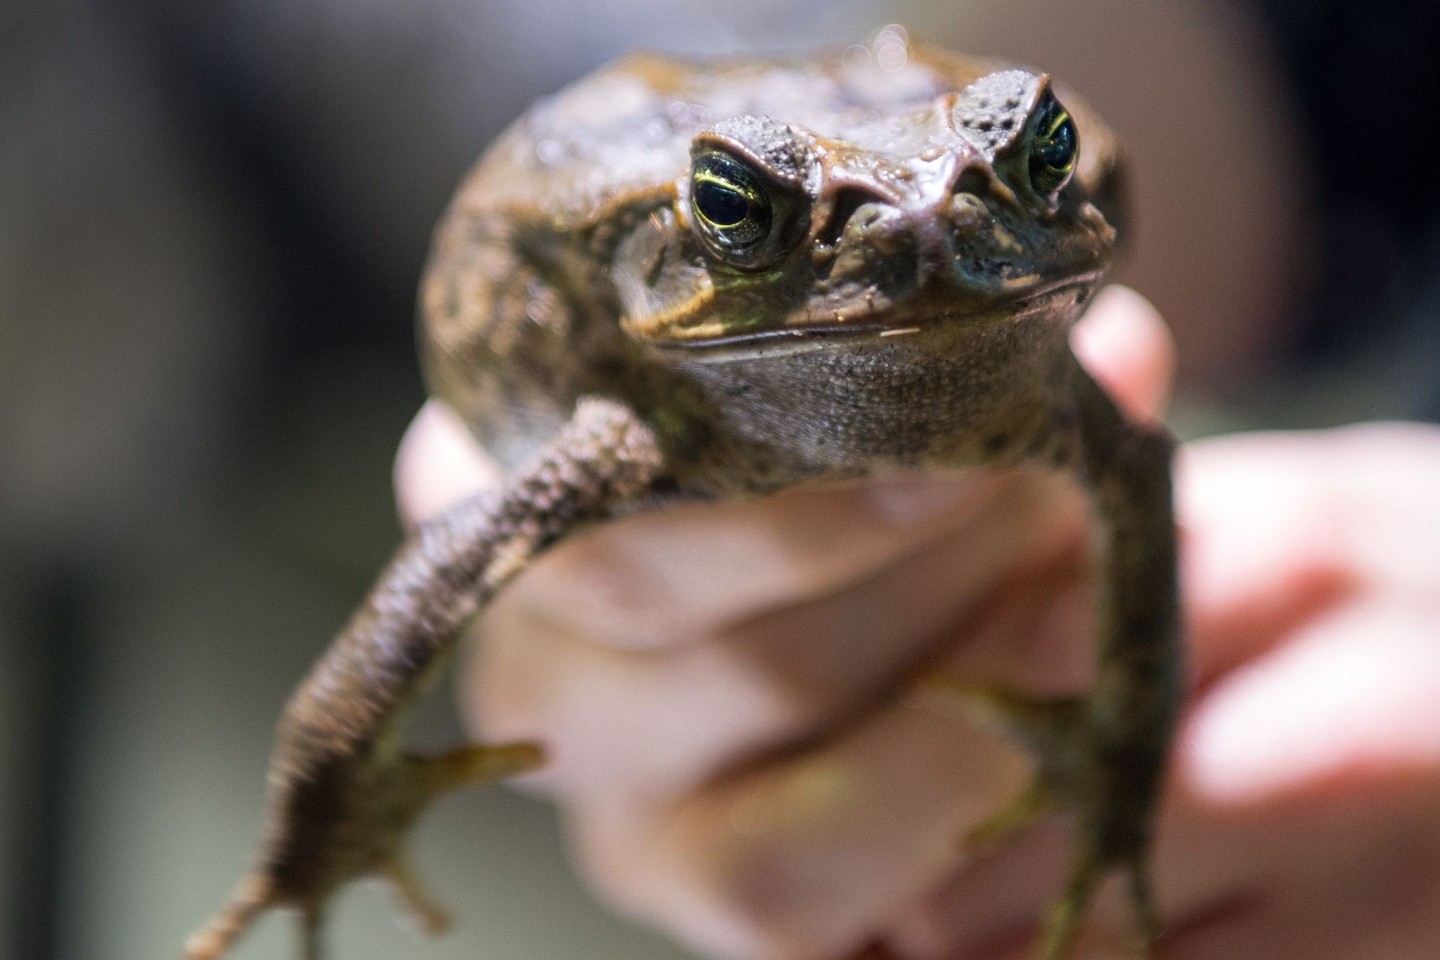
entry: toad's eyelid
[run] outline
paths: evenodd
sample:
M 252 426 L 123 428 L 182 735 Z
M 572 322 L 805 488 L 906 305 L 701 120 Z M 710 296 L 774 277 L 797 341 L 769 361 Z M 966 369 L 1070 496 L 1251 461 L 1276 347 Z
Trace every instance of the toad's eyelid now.
M 1069 112 L 1055 100 L 1055 105 L 1054 114 L 1048 125 L 1041 133 L 1044 138 L 1048 139 L 1053 137 L 1057 134 L 1061 127 L 1071 120 Z
M 748 198 L 754 196 L 755 192 L 753 186 L 742 181 L 724 176 L 709 168 L 695 170 L 692 175 L 692 180 L 695 185 L 713 184 L 732 192 L 744 195 Z

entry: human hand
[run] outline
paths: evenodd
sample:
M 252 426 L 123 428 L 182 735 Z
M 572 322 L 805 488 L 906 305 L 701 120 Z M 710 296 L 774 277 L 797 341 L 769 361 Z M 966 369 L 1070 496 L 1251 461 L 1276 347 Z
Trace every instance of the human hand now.
M 1155 854 L 1156 881 L 1170 928 L 1161 949 L 1167 960 L 1354 960 L 1407 960 L 1440 955 L 1440 502 L 1440 428 L 1378 423 L 1326 432 L 1237 436 L 1190 444 L 1181 454 L 1176 485 L 1193 688 L 1179 733 Z M 1021 840 L 1035 851 L 1028 861 L 1002 856 L 960 871 L 948 885 L 904 913 L 888 930 L 888 943 L 903 957 L 1026 957 L 1019 938 L 972 952 L 975 904 L 1013 897 L 1015 917 L 1037 916 L 1046 895 L 1033 878 L 1048 876 L 1055 850 L 1039 837 Z M 1098 910 L 1102 926 L 1121 931 L 1126 918 L 1118 898 Z M 1115 956 L 1094 942 L 1081 956 Z
M 1083 554 L 1084 504 L 1073 489 L 1035 474 L 894 480 L 861 488 L 798 491 L 753 503 L 685 508 L 632 518 L 560 547 L 502 595 L 485 619 L 467 704 L 489 738 L 539 737 L 553 761 L 537 782 L 560 797 L 587 872 L 609 899 L 712 953 L 741 956 L 840 957 L 878 936 L 903 957 L 1025 956 L 1031 926 L 1060 887 L 1065 846 L 1056 830 L 1039 830 L 978 860 L 967 859 L 958 839 L 1009 801 L 1028 779 L 1026 759 L 941 703 L 906 693 L 908 680 L 926 664 L 1048 692 L 1084 689 L 1088 664 Z M 1278 654 L 1301 625 L 1354 595 L 1335 586 L 1351 581 L 1303 561 L 1272 590 L 1250 591 L 1260 578 L 1224 579 L 1238 531 L 1263 529 L 1226 511 L 1233 500 L 1202 495 L 1222 480 L 1245 486 L 1245 458 L 1219 442 L 1186 454 L 1181 493 L 1200 676 L 1209 684 L 1187 718 L 1161 834 L 1157 870 L 1162 906 L 1177 928 L 1166 955 L 1189 957 L 1357 956 L 1323 949 L 1342 940 L 1310 913 L 1327 905 L 1285 868 L 1301 854 L 1363 850 L 1377 826 L 1364 818 L 1346 832 L 1309 833 L 1292 805 L 1273 808 L 1227 778 L 1225 718 L 1258 702 L 1295 724 L 1285 690 L 1215 701 L 1247 675 L 1239 667 Z M 1081 358 L 1134 413 L 1153 412 L 1168 385 L 1168 346 L 1158 321 L 1132 294 L 1102 296 L 1076 339 Z M 400 490 L 410 516 L 423 514 L 496 475 L 433 407 L 419 419 L 400 461 Z M 1129 919 L 1118 900 L 1097 904 L 1097 927 L 1125 931 Z M 1396 930 L 1371 899 L 1349 928 Z M 1274 822 L 1294 829 L 1287 843 L 1262 840 Z

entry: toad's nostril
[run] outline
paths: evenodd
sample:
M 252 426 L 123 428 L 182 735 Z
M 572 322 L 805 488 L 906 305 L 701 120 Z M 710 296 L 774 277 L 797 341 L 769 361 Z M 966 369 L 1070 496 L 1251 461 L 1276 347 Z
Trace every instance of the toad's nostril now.
M 952 231 L 974 232 L 982 227 L 990 216 L 988 208 L 976 195 L 966 192 L 954 194 L 941 209 L 944 217 Z
M 817 237 L 821 244 L 833 246 L 839 242 L 840 237 L 850 222 L 859 214 L 860 218 L 857 222 L 868 226 L 883 215 L 884 199 L 871 191 L 856 187 L 843 187 L 836 192 L 830 215 Z

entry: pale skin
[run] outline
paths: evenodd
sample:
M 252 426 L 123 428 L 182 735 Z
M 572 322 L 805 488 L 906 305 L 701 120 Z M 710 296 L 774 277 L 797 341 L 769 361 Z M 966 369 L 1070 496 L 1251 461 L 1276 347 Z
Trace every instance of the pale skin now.
M 1029 760 L 923 674 L 1007 683 L 1046 693 L 1084 690 L 1090 664 L 1083 497 L 1054 476 L 991 473 L 888 480 L 860 487 L 796 490 L 753 503 L 682 507 L 615 522 L 560 545 L 510 586 L 483 617 L 462 681 L 462 704 L 476 731 L 488 741 L 538 739 L 549 761 L 528 783 L 558 798 L 584 871 L 606 899 L 712 956 L 812 960 L 853 956 L 877 941 L 902 960 L 997 960 L 1030 956 L 1036 925 L 1063 882 L 1066 847 L 1059 825 L 1033 830 L 976 857 L 960 842 L 1028 783 Z M 1440 954 L 1440 506 L 1440 429 L 1383 423 L 1315 434 L 1261 434 L 1194 443 L 1181 453 L 1176 481 L 1191 683 L 1160 822 L 1154 865 L 1168 960 L 1407 960 Z M 1162 321 L 1139 296 L 1114 287 L 1102 293 L 1071 339 L 1078 356 L 1133 417 L 1156 418 L 1169 391 L 1173 351 Z M 412 522 L 497 481 L 499 473 L 446 410 L 432 402 L 416 419 L 396 461 L 401 511 Z M 1097 902 L 1079 957 L 1121 956 L 1133 921 L 1117 889 Z

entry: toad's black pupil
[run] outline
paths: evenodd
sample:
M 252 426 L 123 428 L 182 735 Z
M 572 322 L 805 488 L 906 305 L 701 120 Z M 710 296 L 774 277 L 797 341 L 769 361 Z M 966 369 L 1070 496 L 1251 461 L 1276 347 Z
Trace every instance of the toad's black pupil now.
M 717 226 L 731 226 L 741 223 L 748 216 L 750 205 L 748 198 L 742 193 L 710 180 L 702 180 L 695 185 L 696 192 L 695 201 L 698 208 L 705 217 Z
M 1074 154 L 1076 141 L 1076 131 L 1073 123 L 1068 117 L 1057 126 L 1041 146 L 1038 152 L 1040 161 L 1052 169 L 1062 170 L 1068 166 Z

